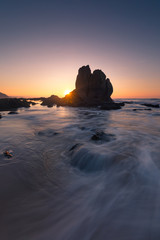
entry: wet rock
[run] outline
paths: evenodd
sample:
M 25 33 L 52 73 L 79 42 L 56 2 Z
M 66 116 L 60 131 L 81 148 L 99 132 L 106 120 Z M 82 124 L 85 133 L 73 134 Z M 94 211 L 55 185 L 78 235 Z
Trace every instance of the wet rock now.
M 28 102 L 33 106 L 37 104 L 36 102 L 30 101 Z
M 92 136 L 91 139 L 92 140 L 96 141 L 101 140 L 104 133 L 102 132 L 98 133 L 97 133 Z
M 4 153 L 4 156 L 10 158 L 14 157 L 13 156 L 12 153 L 6 150 Z
M 145 111 L 143 110 L 151 111 L 153 109 L 149 108 L 144 108 L 146 109 L 133 109 L 133 111 Z
M 101 111 L 102 110 L 116 110 L 121 109 L 121 104 L 119 103 L 106 103 L 100 106 Z
M 41 104 L 43 106 L 53 107 L 55 105 L 60 105 L 60 103 L 61 99 L 57 96 L 55 95 L 53 95 L 48 98 L 44 98 Z
M 141 104 L 141 105 L 154 108 L 160 108 L 160 105 L 158 104 Z
M 85 131 L 86 127 L 82 126 L 78 128 L 83 131 L 84 129 Z
M 54 104 L 51 103 L 47 105 L 48 108 L 52 108 Z
M 121 102 L 117 104 L 119 104 L 119 106 L 125 106 L 125 102 Z
M 7 114 L 17 114 L 19 113 L 15 111 L 11 111 Z
M 82 145 L 78 143 L 74 145 L 68 150 L 71 151 L 72 151 L 76 149 L 78 147 Z
M 112 140 L 115 140 L 115 136 L 112 134 L 107 134 L 102 131 L 97 131 L 91 138 L 91 140 L 96 141 L 103 141 L 108 142 Z
M 0 111 L 14 111 L 18 109 L 19 108 L 23 107 L 28 108 L 30 107 L 30 103 L 25 99 L 9 98 L 5 98 L 7 99 L 0 99 Z
M 59 132 L 55 132 L 55 131 L 51 129 L 46 129 L 48 130 L 43 130 L 38 132 L 38 134 L 39 136 L 52 137 L 59 134 L 57 133 Z

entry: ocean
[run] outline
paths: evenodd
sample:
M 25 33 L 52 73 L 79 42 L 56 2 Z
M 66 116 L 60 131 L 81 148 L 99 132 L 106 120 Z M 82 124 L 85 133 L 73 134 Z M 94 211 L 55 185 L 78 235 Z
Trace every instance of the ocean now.
M 160 108 L 151 108 L 140 104 L 145 103 L 160 104 L 160 99 L 116 99 L 116 101 L 129 101 L 122 109 L 109 111 L 92 108 L 55 107 L 49 108 L 39 104 L 26 109 L 19 109 L 17 114 L 9 115 L 4 111 L 0 120 L 0 240 L 7 240 L 160 240 Z M 12 154 L 11 159 L 4 155 L 5 150 Z

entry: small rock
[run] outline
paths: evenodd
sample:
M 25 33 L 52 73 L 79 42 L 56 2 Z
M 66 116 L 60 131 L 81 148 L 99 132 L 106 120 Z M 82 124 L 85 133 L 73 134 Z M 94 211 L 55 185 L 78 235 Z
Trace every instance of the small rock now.
M 141 105 L 154 108 L 160 108 L 160 105 L 158 104 L 141 104 Z
M 38 134 L 39 136 L 52 137 L 59 134 L 58 133 L 58 132 L 53 131 L 55 130 L 50 129 L 46 129 L 46 130 L 39 131 Z
M 48 104 L 47 106 L 48 108 L 52 108 L 54 104 L 50 103 L 52 104 Z
M 103 141 L 108 142 L 115 139 L 115 136 L 112 134 L 107 134 L 102 131 L 97 131 L 91 138 L 91 140 L 96 141 Z
M 125 102 L 121 102 L 117 104 L 119 104 L 119 106 L 125 106 Z
M 32 106 L 38 104 L 34 102 L 32 102 L 34 101 L 29 101 L 29 102 Z
M 97 133 L 95 134 L 90 138 L 95 141 L 100 140 L 101 140 L 101 139 L 103 135 L 103 133 Z
M 86 127 L 82 127 L 84 126 L 78 128 L 83 131 L 84 129 L 85 131 Z
M 73 145 L 69 150 L 70 151 L 72 151 L 80 145 L 81 144 L 76 143 L 78 144 Z
M 19 113 L 15 111 L 11 111 L 7 114 L 17 114 Z
M 107 103 L 103 104 L 100 108 L 102 110 L 116 110 L 121 109 L 121 104 L 119 103 Z
M 60 105 L 60 98 L 58 96 L 54 95 L 53 95 L 48 98 L 44 98 L 42 101 L 41 105 L 44 106 L 53 107 L 53 105 Z
M 143 109 L 133 109 L 133 111 L 141 111 L 145 110 L 149 111 L 153 110 L 150 108 L 147 108 Z
M 13 156 L 10 152 L 6 150 L 4 153 L 4 157 L 5 156 L 9 158 L 12 158 Z

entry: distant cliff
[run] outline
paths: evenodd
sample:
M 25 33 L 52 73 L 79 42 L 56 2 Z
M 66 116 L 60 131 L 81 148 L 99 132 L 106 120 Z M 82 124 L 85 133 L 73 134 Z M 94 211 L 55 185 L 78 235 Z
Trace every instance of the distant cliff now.
M 0 92 L 0 98 L 8 98 L 8 96 L 7 95 Z

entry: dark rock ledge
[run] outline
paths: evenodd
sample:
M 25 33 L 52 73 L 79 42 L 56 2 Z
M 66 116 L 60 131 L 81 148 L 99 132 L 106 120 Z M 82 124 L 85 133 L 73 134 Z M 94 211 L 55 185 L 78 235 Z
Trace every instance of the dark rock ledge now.
M 146 103 L 142 104 L 141 105 L 153 108 L 160 108 L 160 105 L 158 104 L 144 104 Z
M 15 111 L 19 108 L 24 107 L 28 107 L 26 108 L 30 107 L 30 106 L 31 102 L 30 104 L 27 100 L 23 99 L 11 98 L 6 98 L 4 99 L 0 99 L 0 111 Z

